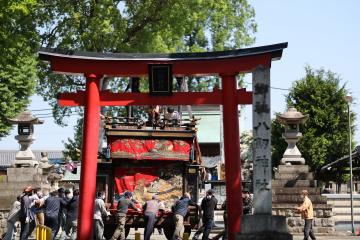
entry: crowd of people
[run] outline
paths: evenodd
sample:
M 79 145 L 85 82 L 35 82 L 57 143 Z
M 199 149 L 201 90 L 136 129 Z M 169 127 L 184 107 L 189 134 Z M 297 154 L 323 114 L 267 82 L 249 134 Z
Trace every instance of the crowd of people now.
M 13 204 L 7 220 L 7 231 L 4 237 L 4 240 L 11 240 L 15 238 L 16 230 L 16 224 L 20 221 L 20 240 L 25 240 L 29 238 L 37 225 L 44 225 L 51 229 L 52 240 L 56 237 L 61 227 L 62 231 L 60 238 L 62 240 L 67 238 L 76 239 L 77 229 L 77 220 L 79 189 L 74 189 L 72 193 L 70 190 L 61 188 L 51 192 L 38 188 L 33 188 L 29 186 L 24 189 L 22 194 L 18 196 L 16 201 Z
M 55 239 L 61 229 L 59 240 L 72 239 L 76 239 L 77 231 L 77 223 L 79 196 L 79 189 L 71 190 L 60 188 L 58 190 L 50 192 L 29 186 L 24 189 L 24 191 L 13 204 L 7 220 L 7 231 L 4 240 L 12 240 L 15 236 L 16 223 L 20 221 L 20 240 L 28 239 L 37 225 L 43 225 L 51 229 L 51 239 Z M 158 196 L 154 194 L 142 207 L 138 205 L 131 192 L 127 191 L 121 195 L 117 202 L 116 213 L 116 228 L 111 239 L 125 239 L 125 226 L 129 208 L 144 214 L 144 240 L 150 240 L 153 233 L 158 216 L 163 214 L 165 210 L 163 202 L 159 201 Z M 198 207 L 202 212 L 198 230 L 193 237 L 193 240 L 199 239 L 199 237 L 202 233 L 202 240 L 208 240 L 211 229 L 214 227 L 214 211 L 218 206 L 218 200 L 216 199 L 214 190 L 209 189 L 204 197 Z M 104 239 L 105 221 L 109 220 L 111 214 L 105 203 L 105 192 L 101 191 L 97 193 L 94 205 L 93 230 L 93 239 L 98 240 Z M 182 239 L 184 232 L 184 219 L 188 212 L 189 206 L 196 206 L 189 193 L 185 193 L 174 204 L 171 209 L 175 226 L 175 228 L 172 239 Z M 243 193 L 243 198 L 244 214 L 251 214 L 252 204 L 252 197 L 246 189 Z M 225 201 L 221 208 L 226 210 L 226 201 Z M 226 211 L 224 213 L 224 221 L 226 227 Z M 222 239 L 227 239 L 225 234 Z

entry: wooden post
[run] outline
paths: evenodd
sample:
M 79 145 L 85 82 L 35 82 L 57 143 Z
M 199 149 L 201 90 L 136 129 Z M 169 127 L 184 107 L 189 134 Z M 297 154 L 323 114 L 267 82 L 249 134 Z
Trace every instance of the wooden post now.
M 236 75 L 221 75 L 222 79 L 223 115 L 224 143 L 225 169 L 226 193 L 227 197 L 228 231 L 228 240 L 235 240 L 236 234 L 240 233 L 240 224 L 242 213 L 242 188 L 241 171 L 240 148 L 240 137 L 239 130 L 238 111 L 237 90 Z
M 78 218 L 78 228 L 77 239 L 92 239 L 91 233 L 92 233 L 94 201 L 95 197 L 96 185 L 97 161 L 98 143 L 100 112 L 100 101 L 99 84 L 101 76 L 91 74 L 86 76 L 86 95 L 84 117 L 83 138 L 81 171 L 80 184 L 79 209 Z

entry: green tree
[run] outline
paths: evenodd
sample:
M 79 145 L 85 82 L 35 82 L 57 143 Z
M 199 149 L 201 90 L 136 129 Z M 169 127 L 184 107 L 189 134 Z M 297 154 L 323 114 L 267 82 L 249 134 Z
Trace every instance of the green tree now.
M 36 1 L 32 0 L 15 0 L 11 1 L 1 1 L 0 6 L 0 44 L 1 48 L 0 67 L 0 137 L 6 136 L 9 132 L 12 126 L 8 123 L 7 118 L 13 117 L 26 108 L 29 103 L 29 97 L 34 93 L 36 74 L 36 62 L 35 53 L 37 49 L 38 43 L 34 13 L 36 5 Z
M 271 132 L 272 152 L 272 165 L 275 167 L 279 165 L 280 161 L 282 158 L 284 153 L 287 146 L 287 144 L 283 138 L 282 137 L 282 133 L 283 133 L 285 129 L 283 125 L 279 123 L 276 119 L 272 120 Z M 281 113 L 276 113 L 279 114 Z
M 247 0 L 209 0 L 205 1 L 201 0 L 146 0 L 117 1 L 111 0 L 89 1 L 82 0 L 78 1 L 67 1 L 56 0 L 52 1 L 42 1 L 42 5 L 39 9 L 39 14 L 42 46 L 86 51 L 103 52 L 177 52 L 217 50 L 222 50 L 242 47 L 254 42 L 253 34 L 256 30 L 256 24 L 254 20 L 255 10 L 249 5 Z M 84 88 L 84 79 L 80 77 L 71 77 L 51 74 L 47 66 L 41 65 L 40 70 L 40 76 L 37 91 L 47 101 L 53 106 L 53 112 L 56 120 L 59 124 L 63 124 L 63 116 L 70 115 L 74 110 L 58 107 L 55 97 L 57 93 L 66 91 L 71 92 Z M 108 78 L 103 80 L 102 89 L 110 88 L 114 91 L 124 91 L 127 84 L 123 84 L 124 80 Z
M 65 159 L 69 158 L 74 161 L 78 161 L 80 160 L 80 156 L 82 145 L 82 141 L 83 123 L 83 118 L 79 118 L 77 121 L 77 123 L 74 127 L 74 139 L 68 138 L 67 142 L 64 142 L 64 145 L 65 149 L 63 152 Z
M 305 69 L 306 74 L 304 78 L 296 81 L 293 85 L 287 97 L 287 106 L 294 106 L 298 111 L 309 115 L 309 119 L 305 124 L 300 126 L 303 136 L 298 143 L 298 147 L 306 161 L 312 170 L 318 170 L 323 166 L 343 156 L 348 154 L 348 119 L 347 104 L 344 98 L 348 93 L 344 85 L 340 85 L 340 77 L 335 73 L 323 69 L 315 70 L 308 66 Z M 276 164 L 280 159 L 287 145 L 284 140 L 280 137 L 284 128 L 274 121 L 272 125 L 273 160 Z M 355 115 L 356 114 L 352 113 L 351 122 L 354 123 Z
M 43 1 L 38 11 L 41 33 L 41 45 L 47 47 L 53 47 L 85 51 L 104 52 L 176 52 L 193 51 L 220 50 L 243 47 L 254 42 L 253 34 L 256 30 L 256 25 L 254 19 L 254 9 L 248 4 L 247 0 L 210 0 L 206 1 L 200 0 L 167 0 L 161 1 L 157 0 L 117 1 L 110 0 L 92 1 L 67 1 L 55 0 L 53 1 Z M 54 115 L 60 125 L 62 121 L 61 116 L 72 113 L 68 108 L 60 109 L 56 106 L 56 94 L 60 92 L 78 90 L 84 88 L 84 79 L 80 77 L 72 77 L 55 75 L 42 65 L 37 92 L 54 107 Z M 103 89 L 108 87 L 108 81 L 113 78 L 104 80 Z M 118 90 L 123 84 L 117 86 L 113 84 L 113 89 Z
M 241 133 L 240 138 L 241 161 L 242 162 L 241 166 L 241 170 L 244 182 L 251 182 L 252 180 L 253 170 L 252 172 L 253 166 L 252 152 L 253 150 L 252 146 L 253 144 L 253 136 L 251 131 L 246 131 Z

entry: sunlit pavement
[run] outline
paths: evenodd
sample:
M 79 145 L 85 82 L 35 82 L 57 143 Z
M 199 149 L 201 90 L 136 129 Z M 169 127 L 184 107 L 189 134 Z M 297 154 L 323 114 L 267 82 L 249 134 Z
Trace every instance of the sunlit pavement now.
M 360 240 L 360 236 L 350 236 L 350 232 L 336 232 L 336 235 L 332 236 L 322 235 L 316 235 L 316 239 L 319 240 L 356 240 L 354 239 Z M 154 233 L 151 237 L 151 240 L 167 240 L 165 236 L 166 235 L 159 235 L 156 229 Z M 129 240 L 135 240 L 135 233 L 134 229 L 132 229 L 129 234 L 127 238 Z M 293 236 L 293 240 L 303 240 L 303 235 L 298 234 Z M 141 235 L 140 239 L 143 239 L 143 229 L 139 227 L 138 231 Z M 195 232 L 193 230 L 189 239 L 191 240 Z M 210 240 L 216 235 L 217 234 L 211 234 L 210 236 Z M 29 238 L 31 240 L 35 238 Z M 201 240 L 201 235 L 200 238 Z
M 340 235 L 334 236 L 316 235 L 316 239 L 319 240 L 347 240 L 356 239 L 360 239 L 360 236 L 352 236 L 346 235 L 349 233 L 344 233 L 340 232 L 342 233 L 336 233 Z M 303 240 L 303 235 L 294 235 L 293 238 L 293 240 Z
M 334 236 L 316 235 L 316 239 L 319 240 L 350 240 L 355 239 L 360 240 L 360 236 L 349 236 L 350 233 L 342 232 L 338 232 L 337 231 L 336 236 Z M 163 235 L 159 235 L 155 229 L 155 233 L 152 235 L 151 240 L 166 240 L 166 237 Z M 132 230 L 127 238 L 127 239 L 132 240 L 136 239 L 135 238 L 134 230 L 133 232 Z M 293 240 L 303 240 L 303 235 L 294 235 L 293 238 Z M 139 229 L 139 231 L 137 231 L 141 233 L 141 239 L 143 239 L 143 229 Z M 189 239 L 191 240 L 194 234 L 194 231 L 193 231 Z M 211 238 L 211 237 L 215 236 L 215 234 L 211 234 L 213 235 L 210 235 L 210 240 Z

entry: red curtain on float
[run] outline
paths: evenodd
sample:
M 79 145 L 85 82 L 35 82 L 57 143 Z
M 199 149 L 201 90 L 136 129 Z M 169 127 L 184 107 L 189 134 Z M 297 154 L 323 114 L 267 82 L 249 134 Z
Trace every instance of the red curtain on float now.
M 115 178 L 116 192 L 121 194 L 122 193 L 126 191 L 130 191 L 133 192 L 135 187 L 140 181 L 144 181 L 145 186 L 149 186 L 151 182 L 158 178 L 156 171 L 157 169 L 153 167 L 149 167 L 147 168 L 116 168 L 114 174 L 115 174 Z
M 111 158 L 133 159 L 136 160 L 174 160 L 189 161 L 190 157 L 190 152 L 191 148 L 192 140 L 179 140 L 157 139 L 129 139 L 119 139 L 110 143 L 110 150 Z

